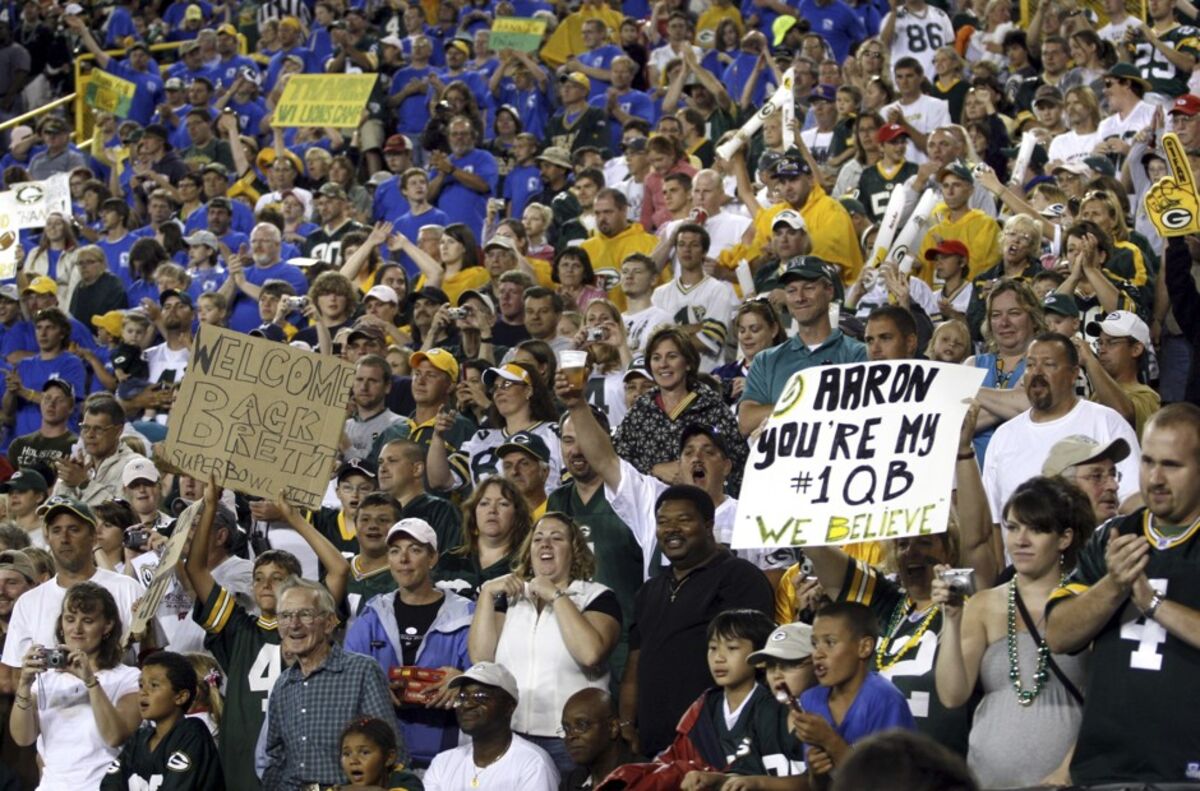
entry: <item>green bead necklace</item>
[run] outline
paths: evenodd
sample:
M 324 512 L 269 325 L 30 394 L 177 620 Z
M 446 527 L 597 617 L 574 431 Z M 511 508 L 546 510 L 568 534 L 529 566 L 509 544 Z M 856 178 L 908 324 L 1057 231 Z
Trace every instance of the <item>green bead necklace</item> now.
M 1034 685 L 1032 689 L 1026 689 L 1021 679 L 1016 621 L 1017 617 L 1016 597 L 1017 593 L 1017 582 L 1015 576 L 1008 585 L 1007 620 L 1007 644 L 1009 664 L 1009 678 L 1016 693 L 1019 704 L 1026 707 L 1032 705 L 1040 693 L 1049 677 L 1049 673 L 1047 668 L 1050 656 L 1050 651 L 1044 636 L 1037 643 L 1037 663 L 1033 679 Z M 1060 581 L 1059 587 L 1065 584 L 1065 574 Z

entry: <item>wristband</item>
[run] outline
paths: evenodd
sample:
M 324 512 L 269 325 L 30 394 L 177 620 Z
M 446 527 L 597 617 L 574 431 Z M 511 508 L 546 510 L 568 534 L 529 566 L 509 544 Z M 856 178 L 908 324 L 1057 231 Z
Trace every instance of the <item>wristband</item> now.
M 94 676 L 91 683 L 85 682 L 85 687 L 90 690 L 96 688 L 99 684 L 99 679 Z
M 964 461 L 970 459 L 974 459 L 976 456 L 974 450 L 966 452 L 960 452 L 956 457 L 958 461 Z
M 1146 608 L 1141 611 L 1146 618 L 1152 620 L 1154 619 L 1157 611 L 1165 600 L 1162 594 L 1156 590 Z

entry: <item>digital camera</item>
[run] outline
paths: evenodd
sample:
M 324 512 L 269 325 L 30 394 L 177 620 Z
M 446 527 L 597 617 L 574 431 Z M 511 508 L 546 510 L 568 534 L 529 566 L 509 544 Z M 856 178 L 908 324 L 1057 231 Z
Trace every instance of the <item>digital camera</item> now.
M 447 311 L 447 317 L 451 320 L 458 321 L 467 318 L 468 314 L 468 310 L 465 308 L 449 308 Z
M 964 597 L 972 595 L 976 592 L 975 570 L 968 568 L 950 568 L 939 573 L 939 579 L 945 581 L 953 594 Z
M 67 668 L 69 661 L 69 653 L 67 649 L 63 648 L 55 648 L 53 649 L 47 649 L 44 653 L 45 663 L 48 668 L 56 669 Z

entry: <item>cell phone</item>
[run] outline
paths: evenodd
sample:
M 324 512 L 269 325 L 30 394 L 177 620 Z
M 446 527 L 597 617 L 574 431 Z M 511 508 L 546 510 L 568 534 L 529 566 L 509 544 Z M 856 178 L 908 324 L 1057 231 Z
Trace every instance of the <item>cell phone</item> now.
M 176 383 L 177 371 L 174 369 L 165 369 L 160 375 L 158 383 L 163 388 L 172 386 Z

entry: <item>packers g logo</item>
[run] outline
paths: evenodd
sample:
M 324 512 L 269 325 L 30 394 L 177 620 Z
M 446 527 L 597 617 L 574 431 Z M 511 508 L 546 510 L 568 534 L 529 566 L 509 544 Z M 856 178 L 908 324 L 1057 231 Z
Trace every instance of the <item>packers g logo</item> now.
M 1163 226 L 1169 229 L 1178 229 L 1185 228 L 1193 222 L 1193 215 L 1189 210 L 1182 208 L 1174 208 L 1164 211 L 1160 216 L 1160 220 Z
M 28 205 L 37 203 L 43 200 L 46 194 L 44 189 L 40 185 L 34 184 L 28 184 L 14 189 L 14 196 L 17 202 L 23 204 Z
M 167 769 L 176 772 L 184 772 L 189 770 L 192 764 L 189 756 L 184 751 L 177 751 L 168 758 L 166 765 Z
M 796 375 L 791 379 L 777 402 L 776 408 L 772 414 L 775 416 L 780 416 L 786 414 L 800 399 L 803 393 L 804 387 L 802 376 Z

